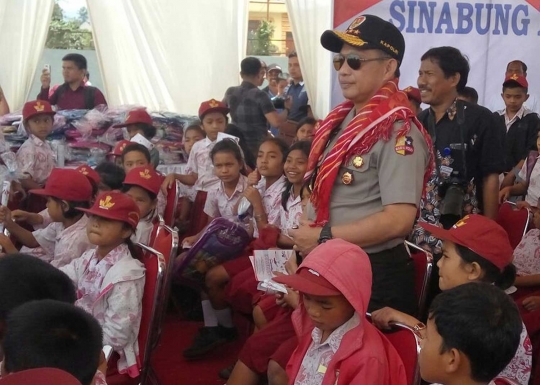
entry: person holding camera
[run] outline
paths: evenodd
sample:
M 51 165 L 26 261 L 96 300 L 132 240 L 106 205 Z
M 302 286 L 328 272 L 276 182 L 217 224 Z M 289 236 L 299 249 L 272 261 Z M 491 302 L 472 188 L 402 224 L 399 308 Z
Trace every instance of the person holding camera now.
M 458 94 L 466 86 L 470 69 L 468 61 L 459 50 L 453 47 L 440 47 L 431 49 L 422 56 L 418 80 L 418 86 L 421 92 L 422 102 L 431 106 L 417 117 L 427 129 L 432 138 L 436 160 L 436 167 L 428 184 L 426 196 L 421 199 L 419 222 L 425 222 L 449 229 L 466 214 L 482 214 L 492 219 L 496 218 L 498 211 L 499 174 L 504 170 L 503 129 L 489 110 L 483 107 L 458 99 Z M 441 250 L 440 240 L 433 237 L 417 225 L 412 233 L 412 242 L 431 250 L 435 254 L 439 254 Z
M 340 238 L 360 246 L 368 253 L 373 272 L 372 294 L 368 308 L 369 312 L 387 306 L 397 307 L 402 311 L 412 315 L 416 309 L 414 290 L 414 265 L 404 245 L 405 238 L 412 230 L 421 196 L 434 164 L 430 137 L 410 109 L 407 95 L 398 88 L 399 69 L 405 50 L 405 42 L 402 34 L 394 25 L 376 16 L 364 15 L 356 18 L 346 31 L 325 31 L 320 39 L 323 47 L 335 53 L 333 63 L 346 101 L 338 106 L 320 123 L 313 140 L 308 163 L 308 173 L 313 191 L 298 229 L 288 230 L 294 241 L 295 249 L 305 256 L 319 244 L 333 238 Z
M 244 135 L 248 146 L 256 158 L 259 146 L 268 135 L 268 122 L 271 126 L 278 127 L 286 123 L 288 114 L 293 102 L 289 99 L 285 99 L 283 112 L 278 113 L 272 102 L 268 93 L 258 88 L 264 81 L 266 73 L 262 63 L 258 58 L 252 57 L 247 57 L 241 61 L 241 72 L 242 82 L 240 86 L 231 87 L 227 89 L 223 101 L 229 108 L 233 123 L 238 126 Z

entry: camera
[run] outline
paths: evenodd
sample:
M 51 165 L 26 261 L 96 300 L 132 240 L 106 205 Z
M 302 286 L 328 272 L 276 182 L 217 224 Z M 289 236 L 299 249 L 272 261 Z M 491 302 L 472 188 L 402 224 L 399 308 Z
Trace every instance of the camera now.
M 284 109 L 285 107 L 285 99 L 281 97 L 277 96 L 271 99 L 271 100 L 273 104 L 276 109 Z
M 452 215 L 461 217 L 462 213 L 464 200 L 467 186 L 467 183 L 460 177 L 458 172 L 453 172 L 449 178 L 444 180 L 439 183 L 438 194 L 441 199 L 439 210 L 441 215 Z

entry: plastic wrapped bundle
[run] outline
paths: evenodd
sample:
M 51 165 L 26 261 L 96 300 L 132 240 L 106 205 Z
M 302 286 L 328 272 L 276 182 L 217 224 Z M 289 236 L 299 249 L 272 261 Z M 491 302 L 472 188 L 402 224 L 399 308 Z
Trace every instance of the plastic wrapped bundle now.
M 223 218 L 216 218 L 210 224 L 203 235 L 187 253 L 183 259 L 175 261 L 175 268 L 173 272 L 176 282 L 193 287 L 197 289 L 202 289 L 206 272 L 217 265 L 240 256 L 246 247 L 250 242 L 251 238 L 241 223 L 234 223 Z
M 103 135 L 112 123 L 112 120 L 108 118 L 104 112 L 107 107 L 99 106 L 98 107 L 87 112 L 84 117 L 77 121 L 73 121 L 71 124 L 75 127 L 76 131 L 69 130 L 69 138 L 76 138 L 81 137 L 85 140 L 92 138 L 96 138 L 100 135 Z M 66 136 L 68 136 L 68 132 L 66 132 Z

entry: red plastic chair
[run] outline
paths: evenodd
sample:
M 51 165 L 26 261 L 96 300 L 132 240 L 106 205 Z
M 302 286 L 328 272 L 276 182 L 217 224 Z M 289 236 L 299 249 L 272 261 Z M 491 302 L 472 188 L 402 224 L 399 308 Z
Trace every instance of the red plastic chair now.
M 165 210 L 164 211 L 164 223 L 168 226 L 173 227 L 174 223 L 177 213 L 177 209 L 179 197 L 180 189 L 180 182 L 176 181 L 169 189 L 167 193 Z
M 433 267 L 433 255 L 429 252 L 418 246 L 406 240 L 405 244 L 414 263 L 415 269 L 415 292 L 418 303 L 418 315 L 423 315 L 425 310 L 427 292 L 429 288 L 429 283 Z
M 393 329 L 389 331 L 383 331 L 384 334 L 397 351 L 405 367 L 407 382 L 410 385 L 421 385 L 421 380 L 418 358 L 421 349 L 420 342 L 421 338 L 416 333 L 413 329 L 406 325 L 398 323 L 393 323 L 392 325 Z
M 81 385 L 81 383 L 72 375 L 62 370 L 54 368 L 38 368 L 34 369 L 30 369 L 10 374 L 0 379 L 0 385 L 56 385 L 60 384 L 65 385 Z
M 164 283 L 166 267 L 165 259 L 161 253 L 154 249 L 139 243 L 138 245 L 142 250 L 142 261 L 146 269 L 145 284 L 142 302 L 142 314 L 138 340 L 142 366 L 140 380 L 140 385 L 153 384 L 158 384 L 156 376 L 151 365 L 151 357 L 155 347 L 158 343 L 161 318 L 159 311 L 159 304 L 163 295 Z
M 515 203 L 507 201 L 502 204 L 499 209 L 498 215 L 496 220 L 499 225 L 504 228 L 508 235 L 512 248 L 516 248 L 528 229 L 530 218 L 530 210 L 527 208 L 517 209 Z
M 151 241 L 151 247 L 162 254 L 164 258 L 166 268 L 163 286 L 163 292 L 159 299 L 158 308 L 158 312 L 159 318 L 157 324 L 159 325 L 157 342 L 161 336 L 163 321 L 166 313 L 172 279 L 172 267 L 175 259 L 178 253 L 179 241 L 179 237 L 177 231 L 161 222 L 158 226 L 154 237 Z

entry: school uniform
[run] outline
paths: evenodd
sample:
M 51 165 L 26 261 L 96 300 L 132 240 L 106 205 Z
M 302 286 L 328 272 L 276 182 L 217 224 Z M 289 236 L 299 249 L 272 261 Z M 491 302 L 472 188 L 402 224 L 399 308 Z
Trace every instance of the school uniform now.
M 112 346 L 115 352 L 119 353 L 118 368 L 119 373 L 127 373 L 132 377 L 138 376 L 140 367 L 138 337 L 142 311 L 142 301 L 145 278 L 145 269 L 142 263 L 132 257 L 127 245 L 121 244 L 99 261 L 97 254 L 97 249 L 88 250 L 81 257 L 60 269 L 72 279 L 77 289 L 77 300 L 75 304 L 84 309 L 95 317 L 103 328 L 103 344 Z
M 193 188 L 197 191 L 193 207 L 191 211 L 190 220 L 190 230 L 187 235 L 193 235 L 199 233 L 206 225 L 208 221 L 208 217 L 204 212 L 204 207 L 208 192 L 217 188 L 220 182 L 219 178 L 215 175 L 211 158 L 210 153 L 217 141 L 212 142 L 210 139 L 206 138 L 195 143 L 192 148 L 186 168 L 186 174 L 195 173 L 199 176 Z
M 216 218 L 220 217 L 233 221 L 237 216 L 234 211 L 234 208 L 238 202 L 247 186 L 247 177 L 243 175 L 240 175 L 237 185 L 231 196 L 227 196 L 223 182 L 220 183 L 215 190 L 209 192 L 204 207 L 204 213 L 211 218 Z
M 40 246 L 34 249 L 25 247 L 21 248 L 21 253 L 28 253 L 37 257 L 45 261 L 58 268 L 65 266 L 81 256 L 87 250 L 93 247 L 88 240 L 86 229 L 88 221 L 87 215 L 83 215 L 77 222 L 66 228 L 61 222 L 52 222 L 46 228 L 35 230 L 32 234 Z
M 226 287 L 226 296 L 228 301 L 233 309 L 244 314 L 251 314 L 254 303 L 260 297 L 257 288 L 257 281 L 249 258 L 240 257 L 232 261 L 228 262 L 223 265 L 230 278 L 230 282 Z M 272 247 L 276 247 L 277 239 L 279 235 L 279 230 L 275 229 L 280 227 L 281 213 L 280 209 L 281 205 L 281 197 L 285 184 L 286 178 L 283 176 L 267 188 L 265 178 L 262 178 L 257 187 L 261 195 L 264 209 L 269 223 L 276 228 L 267 228 L 259 233 L 256 224 L 254 226 L 254 237 L 257 238 L 252 244 L 253 249 L 262 250 Z
M 55 166 L 55 155 L 49 143 L 38 138 L 32 134 L 22 145 L 17 152 L 16 156 L 20 171 L 24 174 L 29 175 L 37 183 L 43 186 Z

